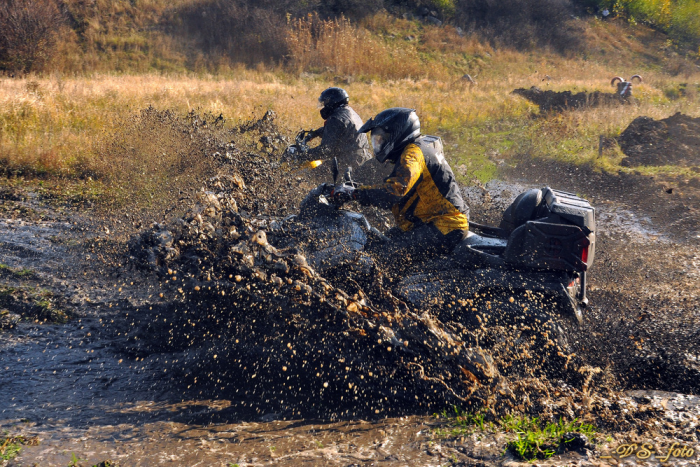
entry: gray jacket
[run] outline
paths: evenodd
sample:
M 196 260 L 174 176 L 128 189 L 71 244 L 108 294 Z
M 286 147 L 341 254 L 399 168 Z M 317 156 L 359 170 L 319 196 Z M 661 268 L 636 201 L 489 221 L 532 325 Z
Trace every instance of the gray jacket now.
M 308 156 L 310 160 L 338 158 L 340 173 L 345 173 L 348 166 L 352 167 L 353 172 L 373 157 L 370 150 L 367 135 L 362 133 L 357 133 L 363 122 L 360 117 L 351 107 L 345 105 L 336 109 L 327 119 L 323 128 L 322 140 L 319 146 L 311 149 Z

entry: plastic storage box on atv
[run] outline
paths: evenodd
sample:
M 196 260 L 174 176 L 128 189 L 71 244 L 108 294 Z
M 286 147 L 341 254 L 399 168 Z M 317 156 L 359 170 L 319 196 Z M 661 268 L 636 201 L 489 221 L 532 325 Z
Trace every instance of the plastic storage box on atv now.
M 482 262 L 494 266 L 504 266 L 585 272 L 592 263 L 595 249 L 595 211 L 588 201 L 573 194 L 556 190 L 547 187 L 543 189 L 533 189 L 519 195 L 505 212 L 499 228 L 492 228 L 472 223 L 471 226 L 482 235 L 471 233 L 455 250 L 455 255 L 462 256 L 466 264 L 478 264 Z

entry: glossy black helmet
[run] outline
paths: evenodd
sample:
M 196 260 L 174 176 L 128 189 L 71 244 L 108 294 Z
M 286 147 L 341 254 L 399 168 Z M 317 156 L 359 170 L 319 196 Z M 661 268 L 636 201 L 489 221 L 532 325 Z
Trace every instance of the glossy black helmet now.
M 323 107 L 335 108 L 341 105 L 348 104 L 349 97 L 347 93 L 344 89 L 336 87 L 331 87 L 324 90 L 321 94 L 319 98 L 319 105 Z
M 369 120 L 357 131 L 360 133 L 365 133 L 371 130 L 371 141 L 376 159 L 380 162 L 384 162 L 387 160 L 395 161 L 406 146 L 416 140 L 420 135 L 420 123 L 417 115 L 414 109 L 402 108 L 398 107 L 385 110 Z

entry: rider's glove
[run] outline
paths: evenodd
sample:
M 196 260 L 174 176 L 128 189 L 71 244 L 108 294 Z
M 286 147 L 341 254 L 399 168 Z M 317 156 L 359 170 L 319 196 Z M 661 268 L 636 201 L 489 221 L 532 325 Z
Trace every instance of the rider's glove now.
M 289 157 L 290 157 L 294 160 L 304 160 L 307 158 L 308 150 L 308 146 L 296 144 L 294 144 L 287 147 L 285 153 Z
M 356 198 L 356 191 L 354 187 L 347 185 L 341 185 L 341 186 L 334 188 L 330 195 L 333 203 L 337 205 L 342 205 Z

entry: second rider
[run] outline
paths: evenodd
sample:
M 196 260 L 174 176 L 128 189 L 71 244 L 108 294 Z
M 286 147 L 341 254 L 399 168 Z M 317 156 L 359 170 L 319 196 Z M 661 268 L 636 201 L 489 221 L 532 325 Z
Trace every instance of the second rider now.
M 373 160 L 366 135 L 358 131 L 363 125 L 362 119 L 349 104 L 349 96 L 343 88 L 331 87 L 323 91 L 318 99 L 321 116 L 324 120 L 324 126 L 314 131 L 314 135 L 323 137 L 318 147 L 310 149 L 307 156 L 308 160 L 314 160 L 318 159 L 331 160 L 335 157 L 338 161 L 340 169 L 344 172 L 348 167 L 352 168 L 353 178 L 363 183 L 371 184 L 379 182 L 389 173 L 382 165 Z

